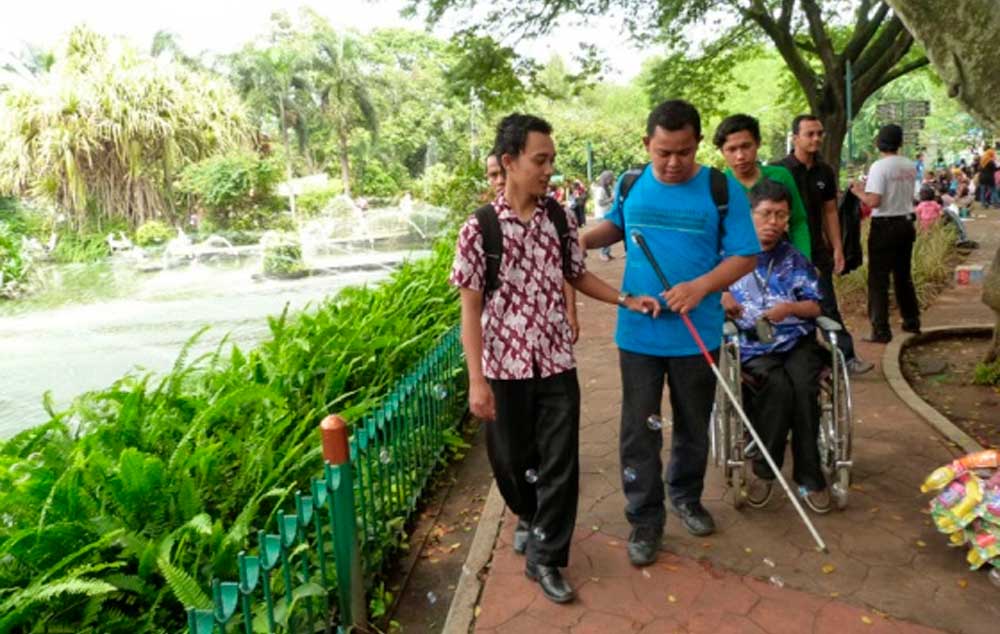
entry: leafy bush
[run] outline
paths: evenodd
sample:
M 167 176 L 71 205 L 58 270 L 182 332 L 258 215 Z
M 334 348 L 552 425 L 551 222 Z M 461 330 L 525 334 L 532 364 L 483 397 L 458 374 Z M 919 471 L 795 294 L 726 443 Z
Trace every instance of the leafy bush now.
M 337 196 L 343 193 L 343 187 L 340 179 L 330 180 L 329 185 L 323 188 L 305 192 L 298 196 L 296 200 L 297 208 L 301 216 L 306 218 L 318 216 Z
M 485 189 L 484 168 L 468 160 L 451 171 L 440 164 L 434 165 L 425 173 L 419 184 L 422 198 L 432 205 L 443 207 L 450 210 L 455 218 L 464 218 L 473 211 L 470 202 L 481 198 Z
M 374 288 L 347 288 L 310 311 L 269 319 L 271 338 L 248 353 L 227 345 L 190 363 L 185 351 L 166 377 L 130 374 L 106 389 L 82 394 L 67 411 L 57 413 L 47 400 L 50 422 L 21 433 L 0 446 L 0 632 L 61 631 L 137 634 L 181 630 L 186 622 L 180 603 L 204 604 L 211 577 L 236 578 L 236 554 L 308 481 L 322 464 L 315 426 L 326 413 L 337 411 L 354 421 L 376 404 L 392 385 L 457 320 L 458 304 L 446 276 L 453 252 L 454 233 L 437 245 L 431 258 L 403 265 L 386 283 Z
M 165 244 L 176 235 L 173 229 L 163 222 L 154 220 L 142 224 L 137 230 L 135 236 L 135 241 L 138 246 L 145 246 Z
M 57 263 L 82 263 L 98 261 L 111 255 L 111 251 L 104 235 L 89 233 L 82 234 L 67 230 L 59 235 L 59 239 L 50 257 Z
M 268 276 L 281 277 L 291 276 L 304 270 L 304 266 L 301 243 L 296 235 L 285 234 L 267 233 L 262 240 L 263 248 L 263 273 Z
M 973 379 L 975 384 L 990 386 L 1000 386 L 1000 359 L 989 363 L 980 362 L 975 366 Z
M 13 231 L 4 223 L 0 221 L 0 298 L 11 298 L 18 295 L 27 276 L 29 268 L 28 260 L 21 253 L 21 236 Z
M 211 157 L 188 166 L 182 171 L 178 184 L 179 191 L 193 195 L 201 206 L 205 208 L 213 220 L 223 226 L 229 226 L 244 217 L 250 217 L 260 222 L 259 216 L 267 216 L 282 207 L 282 201 L 274 195 L 275 188 L 282 177 L 282 170 L 279 161 L 275 157 L 263 158 L 254 153 L 245 150 Z
M 362 170 L 358 170 L 356 181 L 354 188 L 358 193 L 371 197 L 383 197 L 390 198 L 395 196 L 409 187 L 410 177 L 403 165 L 394 161 L 387 164 L 381 160 L 376 159 L 365 161 Z

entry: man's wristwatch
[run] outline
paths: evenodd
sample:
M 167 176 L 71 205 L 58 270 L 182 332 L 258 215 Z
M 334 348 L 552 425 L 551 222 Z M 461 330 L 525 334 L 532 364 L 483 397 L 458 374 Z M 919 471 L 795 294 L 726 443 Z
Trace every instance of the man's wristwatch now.
M 630 293 L 622 291 L 618 294 L 616 302 L 619 306 L 625 307 L 625 301 L 632 296 Z

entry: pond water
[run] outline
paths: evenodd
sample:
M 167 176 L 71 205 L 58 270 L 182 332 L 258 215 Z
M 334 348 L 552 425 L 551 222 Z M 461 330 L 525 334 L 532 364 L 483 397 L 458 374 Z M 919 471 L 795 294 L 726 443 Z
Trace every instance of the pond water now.
M 28 298 L 0 303 L 0 440 L 48 419 L 42 405 L 42 394 L 50 389 L 57 406 L 65 406 L 82 391 L 105 387 L 135 367 L 161 372 L 170 369 L 185 342 L 203 326 L 211 327 L 196 344 L 194 351 L 212 350 L 226 334 L 244 350 L 268 335 L 266 316 L 280 314 L 286 305 L 296 312 L 346 286 L 379 282 L 404 258 L 424 257 L 426 250 L 395 247 L 313 258 L 306 263 L 312 267 L 334 267 L 364 263 L 376 270 L 352 271 L 293 280 L 255 280 L 252 275 L 260 270 L 259 256 L 225 264 L 198 263 L 156 272 L 141 272 L 133 266 L 111 262 L 53 267 L 42 270 L 38 289 Z

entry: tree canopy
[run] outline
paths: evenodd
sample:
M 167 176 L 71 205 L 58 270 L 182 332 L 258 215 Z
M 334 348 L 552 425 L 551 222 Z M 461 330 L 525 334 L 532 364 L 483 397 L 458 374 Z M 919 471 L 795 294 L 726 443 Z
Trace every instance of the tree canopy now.
M 480 26 L 506 25 L 507 32 L 530 36 L 548 33 L 566 15 L 598 16 L 614 12 L 634 37 L 663 44 L 667 54 L 650 79 L 652 95 L 688 98 L 700 106 L 711 108 L 725 86 L 740 80 L 731 73 L 735 64 L 761 43 L 770 43 L 780 55 L 808 110 L 822 119 L 828 131 L 823 153 L 836 166 L 847 127 L 848 95 L 851 109 L 857 113 L 870 95 L 897 78 L 929 63 L 904 25 L 885 2 L 868 0 L 663 0 L 653 3 L 634 0 L 495 0 L 484 10 Z M 410 11 L 423 11 L 431 23 L 440 19 L 449 11 L 478 3 L 461 0 L 411 0 Z M 714 33 L 695 47 L 700 33 Z M 848 87 L 847 66 L 851 66 L 853 78 Z

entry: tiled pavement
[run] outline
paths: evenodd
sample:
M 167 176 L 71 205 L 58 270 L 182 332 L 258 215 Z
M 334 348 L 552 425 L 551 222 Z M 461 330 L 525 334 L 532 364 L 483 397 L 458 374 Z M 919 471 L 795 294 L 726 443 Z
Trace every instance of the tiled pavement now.
M 562 607 L 549 603 L 523 574 L 523 559 L 514 555 L 509 545 L 513 524 L 508 512 L 478 606 L 476 632 L 541 632 L 759 633 L 947 632 L 983 634 L 1000 632 L 1000 590 L 990 584 L 984 572 L 968 572 L 961 551 L 952 550 L 931 526 L 918 485 L 930 471 L 958 453 L 894 394 L 878 369 L 853 381 L 856 427 L 854 480 L 848 510 L 814 518 L 831 551 L 828 555 L 818 553 L 790 503 L 778 492 L 767 509 L 735 511 L 725 498 L 719 471 L 710 468 L 704 499 L 720 529 L 708 539 L 688 536 L 674 517 L 668 517 L 665 546 L 658 563 L 642 571 L 629 566 L 624 548 L 629 529 L 624 519 L 617 450 L 620 398 L 617 352 L 613 343 L 614 309 L 584 298 L 580 310 L 583 334 L 577 352 L 583 399 L 581 438 L 581 498 L 571 562 L 565 573 L 579 592 L 577 602 Z M 993 315 L 979 302 L 978 289 L 951 289 L 925 315 L 925 326 L 953 323 L 990 323 Z M 998 223 L 992 219 L 971 223 L 970 231 L 985 244 L 972 258 L 988 262 L 995 248 Z M 605 263 L 590 258 L 591 269 L 612 283 L 621 278 L 622 260 Z M 860 322 L 852 327 L 862 356 L 877 362 L 884 348 L 860 342 L 865 330 Z

